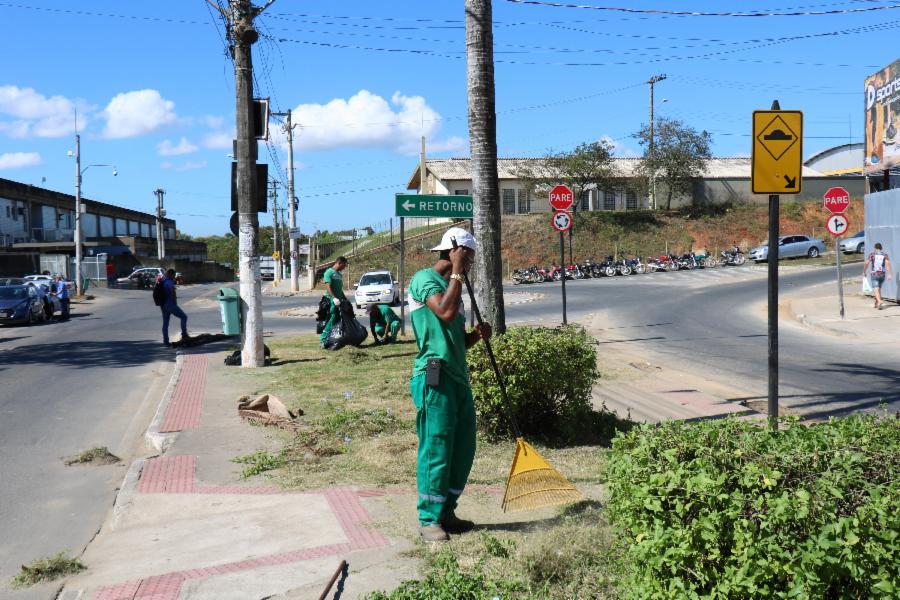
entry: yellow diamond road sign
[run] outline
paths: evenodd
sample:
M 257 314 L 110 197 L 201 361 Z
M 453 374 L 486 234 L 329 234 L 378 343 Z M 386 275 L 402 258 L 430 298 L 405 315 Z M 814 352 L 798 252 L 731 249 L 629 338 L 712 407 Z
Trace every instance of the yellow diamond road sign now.
M 753 112 L 753 136 L 751 180 L 753 194 L 796 194 L 801 192 L 802 184 L 802 164 L 803 116 L 801 111 L 759 110 Z

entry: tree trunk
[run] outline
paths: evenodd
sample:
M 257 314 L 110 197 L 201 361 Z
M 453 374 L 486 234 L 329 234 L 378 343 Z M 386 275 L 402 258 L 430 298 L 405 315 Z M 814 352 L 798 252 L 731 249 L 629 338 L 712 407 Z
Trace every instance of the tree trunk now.
M 237 184 L 239 223 L 239 265 L 242 323 L 242 367 L 264 367 L 263 329 L 258 249 L 258 217 L 254 196 L 256 192 L 256 169 L 255 136 L 251 129 L 251 116 L 253 93 L 251 46 L 254 36 L 247 33 L 252 27 L 251 4 L 249 0 L 232 0 L 236 21 L 234 25 L 234 64 L 236 85 L 237 163 Z
M 673 193 L 671 186 L 667 186 L 667 192 L 666 211 L 671 210 L 671 204 Z
M 502 283 L 501 244 L 501 217 L 497 159 L 495 97 L 491 0 L 465 0 L 467 65 L 468 119 L 471 154 L 474 213 L 474 233 L 478 246 L 475 262 L 475 278 L 478 283 L 476 297 L 484 317 L 493 327 L 496 334 L 505 332 L 505 314 Z

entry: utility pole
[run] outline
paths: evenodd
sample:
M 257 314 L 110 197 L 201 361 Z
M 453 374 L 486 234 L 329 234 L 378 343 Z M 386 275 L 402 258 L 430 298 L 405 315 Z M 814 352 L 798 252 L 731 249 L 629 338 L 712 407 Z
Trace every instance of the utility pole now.
M 165 257 L 165 252 L 164 229 L 163 218 L 165 217 L 164 200 L 165 190 L 161 188 L 157 188 L 154 192 L 157 196 L 158 203 L 157 208 L 156 223 L 157 239 L 158 259 L 162 261 Z
M 82 266 L 82 246 L 81 223 L 81 182 L 82 176 L 80 156 L 80 135 L 76 133 L 75 138 L 76 180 L 75 211 L 75 229 L 74 234 L 76 267 L 75 265 L 76 293 L 79 298 L 83 295 Z
M 668 77 L 664 74 L 660 74 L 652 77 L 648 80 L 650 96 L 650 129 L 649 154 L 651 161 L 652 166 L 655 155 L 654 114 L 654 84 L 664 80 Z M 651 169 L 649 194 L 650 196 L 650 209 L 657 209 L 656 196 L 655 164 Z
M 292 112 L 289 108 L 286 113 L 271 113 L 275 116 L 286 116 L 285 123 L 283 128 L 287 136 L 288 146 L 288 179 L 287 186 L 289 225 L 290 229 L 296 228 L 297 219 L 296 214 L 298 201 L 295 195 L 294 178 L 293 139 L 293 130 L 296 126 L 292 124 Z M 291 291 L 295 292 L 299 291 L 298 254 L 298 242 L 296 238 L 291 237 L 289 241 L 290 249 L 290 271 Z
M 226 19 L 235 75 L 236 129 L 237 192 L 239 224 L 239 267 L 242 326 L 241 366 L 251 368 L 264 366 L 263 321 L 258 249 L 258 219 L 256 201 L 256 166 L 257 144 L 252 126 L 253 96 L 252 46 L 260 36 L 254 28 L 254 19 L 275 1 L 269 0 L 261 7 L 254 6 L 250 0 L 229 0 L 229 10 L 225 10 L 211 0 L 206 1 Z
M 276 260 L 275 269 L 274 280 L 277 285 L 281 278 L 281 256 L 279 250 L 279 236 L 278 201 L 277 193 L 278 181 L 272 179 L 272 195 L 271 193 L 273 208 L 273 254 L 278 253 L 278 259 Z

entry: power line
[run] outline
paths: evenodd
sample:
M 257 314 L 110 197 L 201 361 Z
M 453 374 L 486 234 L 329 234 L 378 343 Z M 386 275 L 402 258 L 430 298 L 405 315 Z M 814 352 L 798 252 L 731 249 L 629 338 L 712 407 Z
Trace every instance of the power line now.
M 900 5 L 880 6 L 846 9 L 837 9 L 818 11 L 770 12 L 759 11 L 753 12 L 716 12 L 694 11 L 679 11 L 660 9 L 643 9 L 620 7 L 609 7 L 551 2 L 539 0 L 506 0 L 506 2 L 517 4 L 564 8 L 643 14 L 681 16 L 734 17 L 753 17 L 808 16 L 846 14 L 898 9 Z

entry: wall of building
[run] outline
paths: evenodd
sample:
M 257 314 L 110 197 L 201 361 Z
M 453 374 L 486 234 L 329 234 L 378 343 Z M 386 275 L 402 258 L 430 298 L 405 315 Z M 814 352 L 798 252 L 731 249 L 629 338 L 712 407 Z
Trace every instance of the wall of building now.
M 751 193 L 751 181 L 744 179 L 704 179 L 695 181 L 694 190 L 694 197 L 700 205 L 718 205 L 736 202 L 747 202 L 764 203 L 768 202 L 768 195 Z M 782 195 L 783 199 L 821 202 L 826 191 L 831 187 L 839 186 L 844 188 L 850 193 L 851 197 L 861 198 L 865 192 L 865 182 L 861 176 L 836 176 L 817 178 L 803 178 L 802 193 L 794 195 Z
M 0 198 L 0 246 L 9 246 L 15 241 L 27 237 L 28 221 L 28 216 L 25 208 L 25 204 L 19 201 L 4 198 Z
M 39 273 L 40 259 L 39 253 L 24 253 L 0 252 L 0 276 L 20 277 L 29 274 Z

